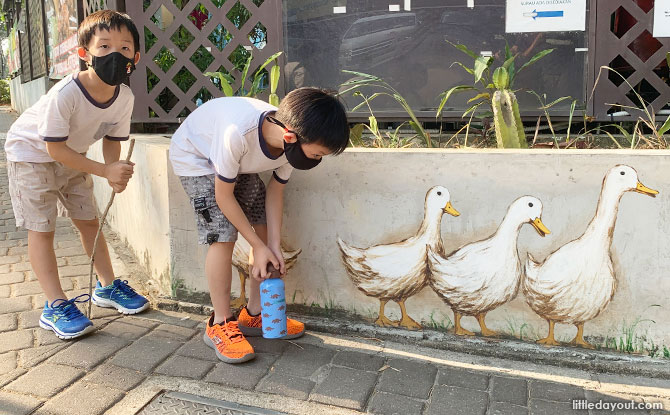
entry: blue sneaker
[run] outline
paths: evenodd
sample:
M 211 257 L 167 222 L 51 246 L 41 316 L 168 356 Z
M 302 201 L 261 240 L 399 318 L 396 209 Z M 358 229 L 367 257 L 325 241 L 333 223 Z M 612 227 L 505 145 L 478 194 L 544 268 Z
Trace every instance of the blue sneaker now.
M 103 288 L 98 280 L 92 299 L 93 304 L 101 307 L 116 308 L 121 314 L 136 314 L 149 308 L 149 303 L 147 299 L 141 295 L 136 293 L 134 289 L 128 285 L 128 281 L 117 279 L 110 285 Z
M 39 321 L 40 327 L 54 332 L 58 338 L 66 340 L 78 337 L 95 330 L 92 322 L 82 314 L 75 303 L 86 303 L 90 298 L 88 294 L 82 294 L 70 300 L 58 299 L 54 300 L 50 306 L 47 300 Z

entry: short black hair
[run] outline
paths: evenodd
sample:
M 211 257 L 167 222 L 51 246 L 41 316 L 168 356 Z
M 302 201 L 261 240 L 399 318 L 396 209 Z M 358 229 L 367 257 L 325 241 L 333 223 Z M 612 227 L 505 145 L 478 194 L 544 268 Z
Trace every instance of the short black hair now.
M 333 92 L 312 87 L 303 87 L 291 91 L 282 100 L 275 116 L 278 120 L 289 126 L 299 137 L 300 143 L 317 143 L 323 145 L 336 155 L 342 153 L 349 143 L 349 128 L 345 108 Z
M 92 38 L 95 34 L 97 30 L 119 30 L 122 26 L 126 27 L 133 37 L 134 49 L 134 54 L 140 51 L 140 39 L 138 30 L 130 17 L 126 14 L 111 10 L 100 10 L 89 15 L 83 20 L 78 29 L 78 42 L 80 47 L 87 48 Z

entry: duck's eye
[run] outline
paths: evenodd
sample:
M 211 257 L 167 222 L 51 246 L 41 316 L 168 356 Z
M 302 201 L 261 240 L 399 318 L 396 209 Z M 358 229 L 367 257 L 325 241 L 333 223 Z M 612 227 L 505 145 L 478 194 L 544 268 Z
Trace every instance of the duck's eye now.
M 528 206 L 532 208 L 533 207 L 533 203 L 531 201 L 530 203 L 529 201 Z
M 624 173 L 626 172 L 622 171 L 620 173 L 622 176 L 626 174 Z
M 437 193 L 438 196 L 441 196 L 442 194 L 441 190 L 440 192 L 439 190 Z

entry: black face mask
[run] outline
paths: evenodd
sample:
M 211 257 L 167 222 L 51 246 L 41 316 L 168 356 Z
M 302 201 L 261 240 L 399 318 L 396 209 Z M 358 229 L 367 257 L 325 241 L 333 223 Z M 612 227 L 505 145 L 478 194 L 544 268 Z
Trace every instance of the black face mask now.
M 133 59 L 129 59 L 119 52 L 113 52 L 103 56 L 92 56 L 92 60 L 89 66 L 93 68 L 100 79 L 107 84 L 113 86 L 119 85 L 124 82 L 135 69 L 135 67 Z
M 298 141 L 292 143 L 284 142 L 284 152 L 289 163 L 293 167 L 300 170 L 307 170 L 315 167 L 320 163 L 322 159 L 313 159 L 306 156 L 302 149 L 298 138 Z M 279 126 L 284 129 L 286 133 L 290 132 L 296 135 L 296 139 L 299 136 L 294 132 L 289 130 L 282 122 L 271 116 L 267 116 L 266 119 L 269 122 Z
M 292 143 L 284 142 L 284 149 L 286 157 L 290 165 L 295 168 L 301 170 L 308 170 L 317 166 L 323 159 L 313 159 L 306 156 L 301 147 L 300 143 L 297 141 Z

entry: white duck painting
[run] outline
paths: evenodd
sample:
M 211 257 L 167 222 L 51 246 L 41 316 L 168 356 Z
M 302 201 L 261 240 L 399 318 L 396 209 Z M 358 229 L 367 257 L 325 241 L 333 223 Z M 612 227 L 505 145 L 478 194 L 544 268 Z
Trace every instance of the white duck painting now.
M 240 308 L 246 305 L 246 292 L 245 285 L 246 281 L 249 277 L 249 258 L 251 251 L 251 246 L 243 237 L 239 237 L 234 247 L 232 261 L 233 266 L 238 270 L 240 281 L 240 296 L 231 302 L 231 308 Z M 301 252 L 301 249 L 290 251 L 284 251 L 282 246 L 282 254 L 285 262 L 285 266 L 287 271 L 296 263 L 298 257 Z
M 541 220 L 542 204 L 540 200 L 531 196 L 523 196 L 514 201 L 509 207 L 503 220 L 494 234 L 486 239 L 465 245 L 446 257 L 431 248 L 428 249 L 429 279 L 430 285 L 454 313 L 455 335 L 475 335 L 461 326 L 461 318 L 465 315 L 476 317 L 483 336 L 497 336 L 496 332 L 486 327 L 485 320 L 486 313 L 514 299 L 518 292 L 522 274 L 522 269 L 517 249 L 518 234 L 523 224 L 530 223 L 542 237 L 550 233 Z
M 617 165 L 608 171 L 603 181 L 600 195 L 595 214 L 582 236 L 562 246 L 549 255 L 542 263 L 537 263 L 529 253 L 522 288 L 528 304 L 538 315 L 547 320 L 549 327 L 548 335 L 537 342 L 546 345 L 559 345 L 554 336 L 554 323 L 571 324 L 577 326 L 577 334 L 570 344 L 587 348 L 594 347 L 583 339 L 584 323 L 599 315 L 608 305 L 615 294 L 617 283 L 610 252 L 620 199 L 625 192 L 633 191 L 654 197 L 658 192 L 643 185 L 638 179 L 637 172 L 631 167 L 624 165 Z
M 339 238 L 337 239 L 345 267 L 351 280 L 357 288 L 367 295 L 379 299 L 380 303 L 379 316 L 375 323 L 381 326 L 399 326 L 411 329 L 418 329 L 422 326 L 407 315 L 405 300 L 416 294 L 426 286 L 428 272 L 426 258 L 428 248 L 442 253 L 441 226 L 442 217 L 445 212 L 457 217 L 460 213 L 451 206 L 449 190 L 442 186 L 433 186 L 426 194 L 424 206 L 424 218 L 416 234 L 404 240 L 394 243 L 377 245 L 367 248 L 358 248 L 350 246 Z M 395 322 L 386 317 L 384 310 L 385 304 L 391 300 L 397 302 L 401 310 L 401 321 Z

